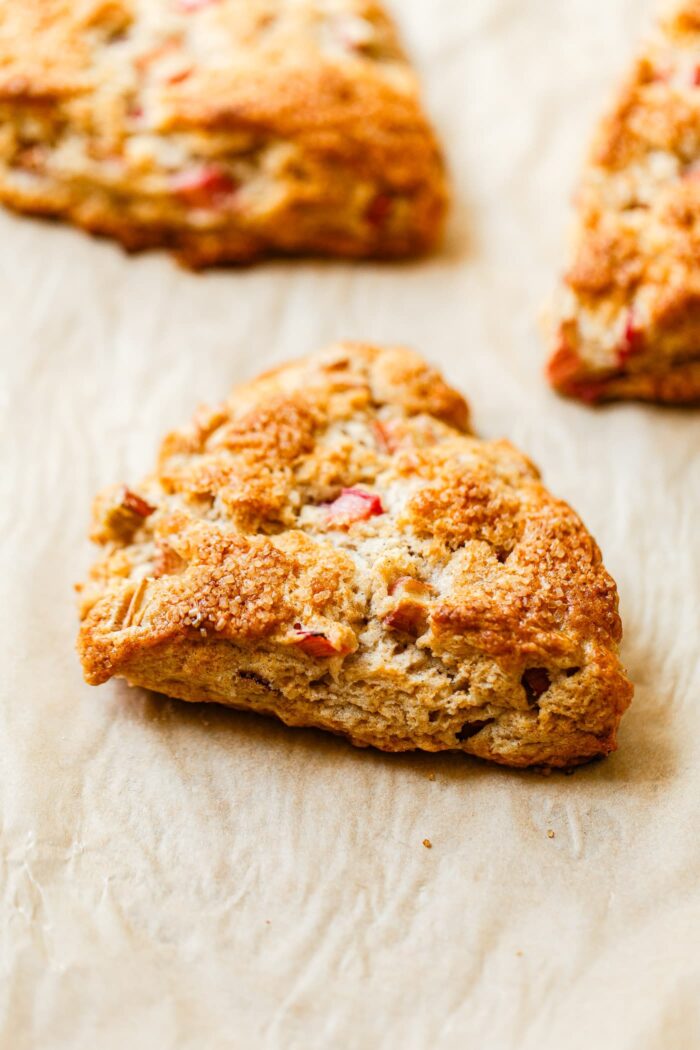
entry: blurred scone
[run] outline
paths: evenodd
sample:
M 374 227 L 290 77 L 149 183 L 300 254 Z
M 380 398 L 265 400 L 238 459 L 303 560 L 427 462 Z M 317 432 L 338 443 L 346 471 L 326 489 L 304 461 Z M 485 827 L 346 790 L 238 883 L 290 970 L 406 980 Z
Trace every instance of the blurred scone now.
M 236 388 L 223 406 L 198 413 L 192 425 L 165 438 L 155 472 L 134 490 L 116 485 L 96 500 L 93 539 L 105 548 L 83 588 L 79 648 L 87 680 L 96 685 L 114 676 L 189 701 L 212 701 L 278 716 L 289 725 L 322 727 L 388 751 L 456 749 L 510 765 L 573 765 L 615 749 L 617 726 L 633 692 L 616 655 L 621 633 L 615 584 L 603 567 L 597 546 L 571 508 L 548 493 L 530 462 L 506 441 L 484 442 L 469 433 L 467 404 L 420 357 L 406 350 L 343 343 Z
M 548 368 L 550 380 L 562 393 L 591 402 L 621 398 L 634 398 L 673 403 L 700 403 L 700 1 L 688 0 L 668 13 L 636 63 L 616 103 L 601 126 L 576 199 L 577 219 L 573 257 L 558 301 L 554 343 Z
M 420 106 L 417 80 L 401 50 L 393 23 L 373 0 L 81 0 L 0 0 L 0 200 L 24 212 L 65 217 L 93 232 L 113 236 L 130 250 L 166 245 L 190 266 L 251 261 L 263 255 L 313 253 L 352 257 L 402 257 L 430 250 L 439 236 L 446 202 L 445 176 L 438 146 Z

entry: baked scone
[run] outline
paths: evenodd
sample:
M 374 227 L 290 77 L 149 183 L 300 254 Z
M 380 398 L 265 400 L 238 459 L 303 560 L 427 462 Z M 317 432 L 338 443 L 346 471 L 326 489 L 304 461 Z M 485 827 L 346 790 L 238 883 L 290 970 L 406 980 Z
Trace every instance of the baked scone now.
M 576 200 L 577 218 L 573 256 L 557 306 L 553 350 L 548 367 L 550 381 L 560 392 L 592 402 L 624 397 L 680 404 L 700 403 L 700 0 L 686 0 L 663 19 L 636 62 L 613 108 L 602 123 Z
M 438 146 L 420 105 L 417 79 L 402 52 L 393 23 L 374 0 L 80 0 L 0 0 L 0 200 L 24 212 L 64 217 L 93 232 L 114 237 L 130 251 L 164 245 L 190 266 L 249 261 L 269 254 L 319 254 L 348 257 L 396 258 L 421 253 L 433 247 L 440 232 L 446 201 L 445 176 Z
M 420 357 L 406 350 L 343 343 L 237 388 L 220 408 L 199 412 L 192 425 L 165 438 L 155 472 L 135 489 L 115 485 L 96 500 L 92 538 L 105 549 L 82 589 L 79 652 L 88 683 L 100 684 L 112 676 L 189 701 L 210 701 L 278 716 L 288 725 L 321 727 L 388 751 L 456 749 L 509 765 L 572 766 L 615 749 L 617 726 L 633 692 L 616 655 L 621 633 L 615 584 L 602 565 L 598 548 L 573 510 L 546 492 L 533 465 L 506 441 L 484 442 L 469 433 L 467 404 Z

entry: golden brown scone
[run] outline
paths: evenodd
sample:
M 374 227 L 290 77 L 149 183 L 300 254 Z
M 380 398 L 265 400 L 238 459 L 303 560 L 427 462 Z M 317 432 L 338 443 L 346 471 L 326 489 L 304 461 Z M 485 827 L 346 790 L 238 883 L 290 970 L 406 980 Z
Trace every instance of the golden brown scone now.
M 130 250 L 166 245 L 190 266 L 249 261 L 270 254 L 319 254 L 352 257 L 394 258 L 422 253 L 436 244 L 446 204 L 446 182 L 438 146 L 420 105 L 417 80 L 401 50 L 393 23 L 374 0 L 80 0 L 0 0 L 0 200 L 24 212 L 64 217 L 91 231 L 114 237 Z
M 470 435 L 466 403 L 420 357 L 406 350 L 343 343 L 236 388 L 223 406 L 198 413 L 192 425 L 165 438 L 155 472 L 134 490 L 116 485 L 97 498 L 92 536 L 104 549 L 82 590 L 79 648 L 87 681 L 97 685 L 115 675 L 183 700 L 216 702 L 276 715 L 289 725 L 322 727 L 388 751 L 456 749 L 513 766 L 571 766 L 615 749 L 617 726 L 633 692 L 616 655 L 621 634 L 615 584 L 602 565 L 599 549 L 571 508 L 548 493 L 531 463 L 506 441 L 486 442 Z
M 668 13 L 638 59 L 613 108 L 601 124 L 576 202 L 577 220 L 573 257 L 560 295 L 548 373 L 551 382 L 560 392 L 591 402 L 627 398 L 682 404 L 700 403 L 700 1 L 688 0 Z

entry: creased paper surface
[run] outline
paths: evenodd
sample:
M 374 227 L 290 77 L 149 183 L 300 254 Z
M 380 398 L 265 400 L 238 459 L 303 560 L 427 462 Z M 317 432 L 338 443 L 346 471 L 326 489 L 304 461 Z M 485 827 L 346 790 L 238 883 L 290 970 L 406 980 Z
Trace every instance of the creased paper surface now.
M 543 384 L 537 314 L 562 264 L 571 192 L 595 115 L 629 57 L 650 10 L 642 0 L 404 0 L 394 4 L 450 160 L 455 198 L 448 244 L 440 257 L 417 265 L 271 264 L 250 271 L 189 275 L 158 254 L 133 259 L 68 229 L 0 215 L 2 476 L 1 730 L 0 1045 L 5 1050 L 262 1050 L 478 1048 L 489 1050 L 693 1050 L 700 1045 L 700 615 L 700 415 L 623 405 L 594 412 L 556 398 Z M 433 360 L 470 399 L 480 433 L 511 438 L 539 464 L 550 488 L 574 504 L 598 540 L 620 588 L 625 631 L 623 657 L 638 688 L 614 757 L 568 777 L 514 773 L 457 756 L 387 755 L 353 749 L 339 739 L 220 709 L 179 704 L 113 682 L 97 690 L 84 686 L 73 647 L 76 624 L 72 587 L 92 557 L 84 538 L 91 496 L 100 485 L 145 474 L 163 431 L 188 419 L 198 401 L 217 401 L 232 383 L 339 337 L 410 343 Z

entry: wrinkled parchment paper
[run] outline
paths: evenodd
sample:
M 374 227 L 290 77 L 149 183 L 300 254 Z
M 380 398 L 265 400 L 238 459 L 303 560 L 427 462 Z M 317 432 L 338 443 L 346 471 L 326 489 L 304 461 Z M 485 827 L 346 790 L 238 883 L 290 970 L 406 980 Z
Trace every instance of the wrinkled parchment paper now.
M 65 228 L 0 215 L 2 394 L 2 683 L 0 763 L 2 811 L 0 1041 L 1 1050 L 317 1050 L 462 1050 L 693 1050 L 700 1045 L 700 722 L 699 621 L 700 415 L 625 405 L 594 412 L 556 398 L 543 386 L 537 313 L 561 264 L 571 191 L 591 124 L 650 12 L 644 0 L 397 0 L 394 6 L 425 81 L 427 101 L 448 149 L 456 198 L 447 248 L 430 263 L 395 267 L 304 263 L 194 276 L 157 254 L 135 259 Z M 638 689 L 614 757 L 568 777 L 515 773 L 454 756 L 389 756 L 357 749 L 321 732 L 288 730 L 272 720 L 173 702 L 113 682 L 97 690 L 84 686 L 73 648 L 76 625 L 72 587 L 92 556 L 84 536 L 91 497 L 100 484 L 139 477 L 150 467 L 160 435 L 245 376 L 338 337 L 407 342 L 429 355 L 470 398 L 481 433 L 512 438 L 540 465 L 551 488 L 575 505 L 599 541 L 619 586 L 626 632 L 623 656 Z

